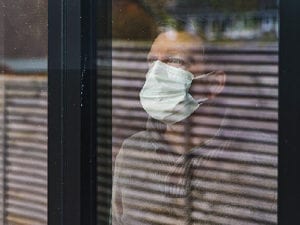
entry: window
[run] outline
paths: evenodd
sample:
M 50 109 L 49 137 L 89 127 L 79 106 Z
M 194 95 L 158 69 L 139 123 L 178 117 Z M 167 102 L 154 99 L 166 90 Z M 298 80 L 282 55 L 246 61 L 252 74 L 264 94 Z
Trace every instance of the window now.
M 99 90 L 98 106 L 100 113 L 111 109 L 112 136 L 104 134 L 101 126 L 109 119 L 100 114 L 98 119 L 101 132 L 98 133 L 99 145 L 111 138 L 111 148 L 100 148 L 99 177 L 103 180 L 104 152 L 112 151 L 113 182 L 112 189 L 112 224 L 277 224 L 277 170 L 278 144 L 277 140 L 278 126 L 278 29 L 279 20 L 277 1 L 248 1 L 247 5 L 238 1 L 225 2 L 211 1 L 143 1 L 115 0 L 112 5 L 112 65 L 104 63 L 105 50 L 99 42 L 98 78 Z M 102 86 L 110 77 L 101 72 L 111 66 L 111 106 L 103 102 Z M 103 217 L 99 216 L 99 225 Z M 98 204 L 100 213 L 102 205 Z
M 48 34 L 47 28 L 48 12 L 48 1 L 44 0 L 14 1 L 0 0 L 0 68 L 1 72 L 0 77 L 0 155 L 0 224 L 6 225 L 11 224 L 47 224 L 47 120 L 47 97 L 48 93 L 47 86 Z
M 298 221 L 297 205 L 298 179 L 297 173 L 298 157 L 297 151 L 298 103 L 297 91 L 299 84 L 297 55 L 299 51 L 297 43 L 299 35 L 297 25 L 299 4 L 291 1 L 251 1 L 247 2 L 233 1 L 226 5 L 221 1 L 97 1 L 53 1 L 49 5 L 49 153 L 48 157 L 49 177 L 49 224 L 195 224 L 199 223 L 220 224 L 292 224 Z

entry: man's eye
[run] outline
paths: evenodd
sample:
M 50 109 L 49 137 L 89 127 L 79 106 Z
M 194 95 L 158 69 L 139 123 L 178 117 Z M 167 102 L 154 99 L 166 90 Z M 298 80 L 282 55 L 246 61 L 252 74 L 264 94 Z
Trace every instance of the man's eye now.
M 186 64 L 186 63 L 183 59 L 175 58 L 169 58 L 165 61 L 167 61 L 167 63 L 169 63 L 181 65 L 185 66 Z

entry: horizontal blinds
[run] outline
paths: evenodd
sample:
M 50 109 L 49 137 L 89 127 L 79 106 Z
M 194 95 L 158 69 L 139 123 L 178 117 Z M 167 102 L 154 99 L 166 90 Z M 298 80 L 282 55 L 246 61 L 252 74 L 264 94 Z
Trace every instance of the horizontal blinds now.
M 195 52 L 196 59 L 205 61 L 205 72 L 216 70 L 224 70 L 227 76 L 226 86 L 216 105 L 210 106 L 213 113 L 209 115 L 200 115 L 207 118 L 205 123 L 207 135 L 211 135 L 212 129 L 216 127 L 213 118 L 222 116 L 219 111 L 225 108 L 229 108 L 231 113 L 227 116 L 228 121 L 223 129 L 226 136 L 234 135 L 233 131 L 238 130 L 241 137 L 225 154 L 218 154 L 210 157 L 210 163 L 200 164 L 195 158 L 192 162 L 193 174 L 192 186 L 200 185 L 206 192 L 205 198 L 197 202 L 199 193 L 193 192 L 192 213 L 190 218 L 194 223 L 225 224 L 276 224 L 277 220 L 277 168 L 278 94 L 278 45 L 259 46 L 254 44 L 249 46 L 206 46 L 204 60 L 200 52 Z M 105 168 L 105 161 L 112 150 L 112 165 L 125 139 L 138 132 L 145 130 L 146 122 L 148 117 L 142 108 L 139 99 L 139 92 L 143 85 L 148 67 L 146 59 L 149 47 L 143 44 L 125 43 L 120 42 L 113 45 L 112 52 L 112 77 L 102 72 L 110 66 L 104 59 L 108 52 L 98 50 L 98 95 L 97 101 L 98 109 L 97 123 L 99 128 L 109 120 L 112 120 L 112 140 L 104 129 L 99 130 L 97 137 L 99 146 L 98 151 L 98 178 L 100 182 L 110 181 L 111 171 Z M 123 167 L 124 183 L 128 173 L 136 177 L 137 183 L 126 190 L 131 202 L 131 212 L 136 211 L 135 219 L 146 224 L 172 224 L 174 217 L 170 217 L 167 212 L 162 212 L 160 218 L 155 216 L 155 205 L 165 204 L 159 201 L 159 179 L 144 179 L 145 173 L 157 169 L 155 165 L 145 157 L 140 154 L 139 146 L 132 148 L 128 156 L 128 163 Z M 101 205 L 101 192 L 110 192 L 110 185 L 105 189 L 99 189 L 98 208 L 100 223 L 105 211 Z M 199 134 L 198 121 L 192 121 L 190 132 L 190 138 L 195 138 Z M 144 216 L 139 213 L 145 198 L 148 198 Z M 112 92 L 111 101 L 109 101 L 110 93 L 104 93 L 100 91 L 102 87 L 111 88 Z M 112 149 L 102 148 L 102 144 L 111 141 Z M 211 208 L 217 201 L 219 207 Z
M 10 75 L 4 78 L 5 94 L 5 107 L 4 111 L 5 123 L 5 141 L 3 154 L 4 158 L 4 198 L 5 224 L 17 225 L 47 224 L 47 80 L 45 76 L 29 76 L 23 77 Z
M 0 225 L 4 225 L 4 180 L 5 182 L 4 177 L 5 173 L 4 172 L 4 160 L 5 144 L 4 140 L 5 134 L 5 122 L 4 124 L 5 119 L 4 115 L 5 105 L 5 79 L 2 79 L 4 78 L 0 76 Z

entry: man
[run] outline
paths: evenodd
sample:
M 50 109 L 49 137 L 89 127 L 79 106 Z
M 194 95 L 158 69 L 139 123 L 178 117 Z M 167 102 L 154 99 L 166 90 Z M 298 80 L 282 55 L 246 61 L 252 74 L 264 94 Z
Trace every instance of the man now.
M 226 74 L 221 71 L 212 71 L 205 74 L 204 55 L 204 48 L 202 38 L 184 31 L 171 30 L 162 33 L 155 39 L 148 54 L 149 70 L 147 74 L 145 83 L 140 93 L 140 103 L 149 115 L 146 131 L 140 132 L 125 140 L 115 162 L 112 208 L 113 224 L 128 224 L 132 225 L 149 224 L 259 224 L 276 221 L 268 211 L 272 211 L 271 207 L 275 207 L 276 195 L 275 191 L 260 192 L 259 188 L 261 180 L 256 178 L 254 174 L 258 174 L 256 163 L 265 160 L 258 155 L 250 154 L 239 155 L 238 151 L 245 148 L 241 140 L 260 140 L 262 134 L 253 134 L 247 137 L 237 128 L 226 128 L 232 127 L 232 123 L 228 118 L 232 115 L 229 109 L 221 107 L 222 100 L 221 95 L 225 88 Z M 268 204 L 261 207 L 257 206 L 262 198 L 267 198 Z M 260 142 L 255 145 L 256 150 L 265 147 Z M 248 170 L 253 170 L 253 177 L 247 174 Z M 264 140 L 270 139 L 264 136 Z M 241 186 L 239 182 L 246 185 Z

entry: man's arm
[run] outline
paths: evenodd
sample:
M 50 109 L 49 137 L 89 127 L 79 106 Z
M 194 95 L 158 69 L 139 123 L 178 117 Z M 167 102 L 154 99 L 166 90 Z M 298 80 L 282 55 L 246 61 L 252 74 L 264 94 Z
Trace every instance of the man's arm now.
M 122 193 L 120 180 L 120 172 L 121 168 L 120 167 L 122 163 L 122 154 L 123 150 L 121 149 L 116 158 L 115 165 L 113 180 L 112 195 L 112 225 L 119 225 L 123 224 L 122 221 L 123 208 L 122 199 Z

